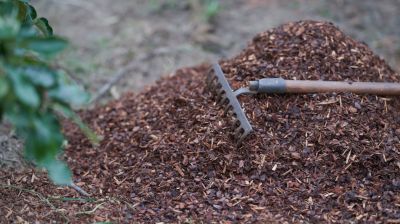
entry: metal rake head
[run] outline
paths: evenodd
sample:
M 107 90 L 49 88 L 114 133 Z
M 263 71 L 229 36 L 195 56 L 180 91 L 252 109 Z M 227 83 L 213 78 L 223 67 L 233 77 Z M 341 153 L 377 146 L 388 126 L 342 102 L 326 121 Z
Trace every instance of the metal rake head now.
M 235 120 L 235 138 L 237 143 L 240 144 L 253 130 L 239 102 L 237 98 L 238 95 L 243 93 L 241 89 L 237 91 L 233 91 L 225 77 L 223 72 L 221 68 L 218 63 L 213 63 L 212 67 L 207 75 L 207 79 L 206 81 L 209 91 L 213 93 L 215 97 L 218 104 L 223 106 L 225 114 L 232 114 Z

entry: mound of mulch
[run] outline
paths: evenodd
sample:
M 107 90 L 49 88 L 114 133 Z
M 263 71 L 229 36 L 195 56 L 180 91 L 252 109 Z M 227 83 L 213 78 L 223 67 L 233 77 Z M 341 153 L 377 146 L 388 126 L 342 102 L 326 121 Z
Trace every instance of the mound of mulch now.
M 66 157 L 73 170 L 77 183 L 92 195 L 92 199 L 78 199 L 79 195 L 70 189 L 53 187 L 42 174 L 33 172 L 0 174 L 15 188 L 1 186 L 0 193 L 4 215 L 1 220 L 34 220 L 105 221 L 109 220 L 151 222 L 217 221 L 226 222 L 340 222 L 400 222 L 400 102 L 398 98 L 388 98 L 371 95 L 339 94 L 271 95 L 242 96 L 240 100 L 255 131 L 239 149 L 234 145 L 231 118 L 225 116 L 205 88 L 205 75 L 208 65 L 178 70 L 174 75 L 163 79 L 139 94 L 128 94 L 119 100 L 81 115 L 103 139 L 99 146 L 92 146 L 74 125 L 66 124 L 66 133 L 69 138 Z M 231 85 L 236 88 L 245 85 L 247 81 L 267 77 L 282 77 L 288 79 L 308 79 L 400 82 L 400 76 L 364 44 L 351 39 L 330 23 L 309 21 L 302 21 L 287 24 L 257 35 L 245 50 L 235 58 L 222 61 L 221 65 Z M 30 192 L 14 186 L 35 190 Z

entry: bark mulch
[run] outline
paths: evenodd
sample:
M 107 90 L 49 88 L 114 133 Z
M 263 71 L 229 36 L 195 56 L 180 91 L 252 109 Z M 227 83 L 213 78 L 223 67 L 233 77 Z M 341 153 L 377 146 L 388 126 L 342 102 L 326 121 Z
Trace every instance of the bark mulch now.
M 227 223 L 246 222 L 389 222 L 400 222 L 400 102 L 398 98 L 388 98 L 371 95 L 338 94 L 270 95 L 242 96 L 240 100 L 256 132 L 238 149 L 233 142 L 232 122 L 215 103 L 205 88 L 205 75 L 208 65 L 181 69 L 138 94 L 127 94 L 122 99 L 81 114 L 94 130 L 104 138 L 99 146 L 91 146 L 74 125 L 66 124 L 65 129 L 70 142 L 65 155 L 73 171 L 77 184 L 90 193 L 92 198 L 84 198 L 72 190 L 51 185 L 42 173 L 36 171 L 14 172 L 1 172 L 2 185 L 0 189 L 1 221 L 20 220 L 47 222 L 53 220 L 76 222 L 110 221 L 127 222 L 186 222 L 211 221 Z M 282 77 L 288 79 L 308 79 L 400 82 L 400 76 L 364 44 L 351 39 L 329 22 L 301 21 L 287 24 L 257 35 L 243 52 L 236 57 L 220 62 L 232 87 L 240 87 L 250 80 L 266 77 Z

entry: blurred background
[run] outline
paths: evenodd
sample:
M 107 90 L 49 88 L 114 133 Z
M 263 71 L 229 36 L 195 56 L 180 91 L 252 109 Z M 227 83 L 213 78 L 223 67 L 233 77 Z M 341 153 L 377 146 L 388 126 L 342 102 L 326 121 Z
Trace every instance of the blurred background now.
M 73 45 L 58 63 L 77 79 L 84 84 L 94 93 L 110 80 L 122 68 L 128 66 L 129 72 L 115 84 L 107 94 L 117 98 L 125 91 L 137 91 L 156 80 L 162 75 L 166 75 L 183 66 L 192 66 L 200 63 L 233 56 L 239 53 L 256 34 L 286 22 L 307 19 L 331 21 L 357 40 L 367 43 L 372 49 L 392 65 L 395 70 L 400 71 L 400 0 L 394 0 L 228 0 L 93 0 L 89 1 L 73 0 L 32 0 L 40 15 L 48 18 L 57 34 L 67 37 Z

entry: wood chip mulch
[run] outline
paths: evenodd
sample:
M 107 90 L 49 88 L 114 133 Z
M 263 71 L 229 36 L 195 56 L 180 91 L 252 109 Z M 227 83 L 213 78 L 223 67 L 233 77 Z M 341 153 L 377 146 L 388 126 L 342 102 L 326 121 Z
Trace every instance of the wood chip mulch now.
M 91 198 L 86 199 L 70 189 L 52 186 L 43 173 L 36 171 L 13 172 L 1 170 L 0 207 L 0 220 L 7 223 L 11 220 L 48 222 L 52 220 L 75 222 L 113 221 L 120 222 L 187 222 L 212 221 L 226 223 L 249 222 L 363 222 L 400 223 L 400 101 L 396 97 L 388 98 L 371 95 L 339 94 L 271 95 L 241 96 L 240 100 L 256 132 L 239 149 L 235 146 L 232 133 L 232 121 L 214 101 L 205 88 L 205 75 L 208 65 L 177 70 L 175 75 L 163 79 L 139 94 L 127 94 L 122 99 L 81 114 L 91 127 L 104 138 L 99 146 L 92 146 L 72 124 L 66 124 L 65 128 L 69 141 L 65 156 L 73 170 L 76 183 L 91 194 Z M 364 44 L 351 39 L 329 22 L 301 21 L 287 24 L 257 35 L 243 52 L 236 57 L 220 62 L 232 86 L 238 88 L 250 80 L 266 77 L 282 77 L 288 79 L 308 79 L 400 82 L 400 76 Z

